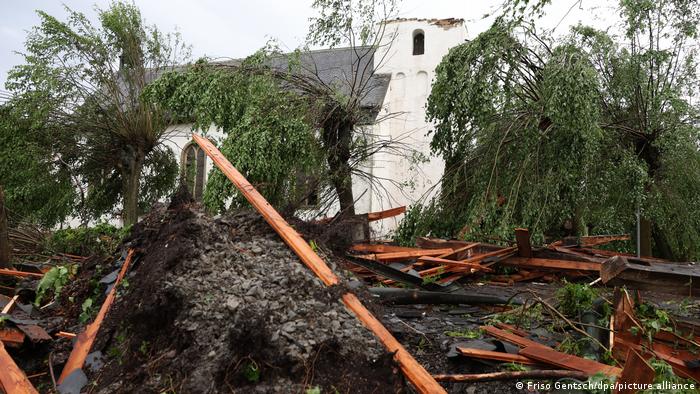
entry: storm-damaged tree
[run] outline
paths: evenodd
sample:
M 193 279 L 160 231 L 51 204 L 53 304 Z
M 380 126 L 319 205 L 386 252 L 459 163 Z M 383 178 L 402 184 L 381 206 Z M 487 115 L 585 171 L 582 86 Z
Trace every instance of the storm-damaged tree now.
M 469 42 L 452 49 L 439 66 L 426 113 L 435 124 L 431 148 L 447 161 L 441 196 L 421 216 L 419 207 L 404 227 L 403 237 L 430 230 L 446 235 L 512 237 L 513 227 L 528 226 L 537 236 L 570 234 L 635 232 L 637 209 L 642 213 L 642 254 L 650 254 L 652 241 L 657 255 L 679 259 L 700 258 L 700 164 L 697 96 L 699 92 L 696 75 L 697 29 L 700 18 L 700 3 L 689 0 L 674 0 L 658 2 L 620 2 L 620 23 L 609 32 L 576 25 L 568 36 L 549 40 L 538 35 L 534 26 L 518 18 L 512 23 L 500 17 L 491 28 Z
M 363 177 L 371 182 L 376 180 L 362 170 L 362 164 L 375 153 L 381 150 L 389 153 L 410 155 L 412 151 L 400 139 L 380 138 L 367 134 L 368 125 L 394 115 L 377 116 L 382 101 L 367 100 L 386 86 L 387 76 L 375 74 L 376 66 L 382 61 L 374 57 L 381 42 L 387 42 L 384 32 L 385 26 L 376 22 L 384 20 L 396 9 L 393 2 L 359 1 L 318 1 L 313 4 L 319 11 L 319 16 L 313 19 L 308 44 L 330 46 L 349 45 L 335 52 L 342 58 L 339 64 L 319 64 L 328 59 L 306 48 L 285 55 L 270 45 L 244 61 L 211 62 L 204 60 L 186 70 L 166 74 L 151 86 L 146 94 L 149 100 L 194 121 L 195 127 L 206 130 L 212 123 L 227 134 L 221 147 L 223 153 L 276 205 L 294 205 L 294 192 L 300 172 L 313 181 L 312 189 L 318 189 L 318 184 L 328 184 L 343 215 L 355 215 L 352 176 Z M 235 191 L 218 170 L 214 169 L 204 194 L 205 204 L 220 211 Z M 329 205 L 331 196 L 327 194 L 318 197 Z
M 7 88 L 14 92 L 13 109 L 50 137 L 52 144 L 51 157 L 56 167 L 68 167 L 73 175 L 74 186 L 81 194 L 81 203 L 77 210 L 81 217 L 99 217 L 122 205 L 121 216 L 125 224 L 134 223 L 142 209 L 172 189 L 177 170 L 172 151 L 161 145 L 168 121 L 164 113 L 140 100 L 140 93 L 154 76 L 177 63 L 187 56 L 187 48 L 182 45 L 178 35 L 164 34 L 152 26 L 146 26 L 138 9 L 130 3 L 114 2 L 106 9 L 96 9 L 99 23 L 95 26 L 85 14 L 66 8 L 69 18 L 64 22 L 39 10 L 41 23 L 31 30 L 26 41 L 24 56 L 25 64 L 14 67 L 10 73 Z

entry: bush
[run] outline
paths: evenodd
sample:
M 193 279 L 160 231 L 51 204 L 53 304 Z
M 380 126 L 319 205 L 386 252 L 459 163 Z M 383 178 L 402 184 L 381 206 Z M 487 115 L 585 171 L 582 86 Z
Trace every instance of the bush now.
M 596 290 L 585 284 L 567 283 L 564 286 L 557 290 L 556 295 L 559 301 L 559 308 L 561 312 L 568 316 L 577 316 L 581 313 L 592 309 L 594 300 L 598 297 Z
M 107 256 L 112 254 L 125 237 L 130 231 L 130 227 L 118 228 L 112 225 L 105 223 L 101 223 L 93 227 L 77 228 L 71 228 L 59 230 L 53 233 L 48 242 L 47 249 L 54 253 L 63 253 L 84 256 Z

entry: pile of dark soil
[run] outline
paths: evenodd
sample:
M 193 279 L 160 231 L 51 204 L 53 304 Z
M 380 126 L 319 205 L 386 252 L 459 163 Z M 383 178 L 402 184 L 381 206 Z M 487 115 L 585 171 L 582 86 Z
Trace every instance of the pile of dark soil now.
M 212 220 L 192 205 L 166 210 L 155 211 L 134 227 L 130 241 L 141 253 L 127 277 L 128 285 L 119 288 L 119 296 L 102 327 L 94 350 L 101 350 L 105 357 L 105 365 L 90 373 L 95 390 L 103 393 L 124 392 L 177 392 L 200 393 L 231 392 L 303 392 L 318 387 L 320 392 L 361 393 L 402 392 L 405 387 L 403 379 L 392 359 L 367 329 L 346 311 L 340 300 L 341 287 L 325 288 L 257 214 L 244 212 Z

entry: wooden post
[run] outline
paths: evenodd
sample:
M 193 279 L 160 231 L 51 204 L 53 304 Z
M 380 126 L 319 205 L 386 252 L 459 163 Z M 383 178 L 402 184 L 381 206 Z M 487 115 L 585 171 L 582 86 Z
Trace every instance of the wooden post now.
M 0 268 L 10 268 L 10 249 L 8 229 L 8 223 L 5 206 L 4 194 L 2 186 L 0 184 Z

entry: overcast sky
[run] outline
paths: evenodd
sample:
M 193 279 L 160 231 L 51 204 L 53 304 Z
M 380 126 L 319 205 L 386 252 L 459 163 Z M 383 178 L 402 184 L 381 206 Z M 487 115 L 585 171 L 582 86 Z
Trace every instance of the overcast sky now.
M 315 13 L 311 6 L 311 0 L 135 0 L 147 23 L 156 25 L 165 32 L 177 29 L 181 32 L 186 43 L 191 45 L 194 59 L 203 56 L 240 58 L 248 55 L 261 47 L 271 38 L 277 39 L 284 48 L 293 49 L 302 44 L 307 33 L 308 19 Z M 34 10 L 42 10 L 63 20 L 66 14 L 60 1 L 46 0 L 0 0 L 0 90 L 4 89 L 8 69 L 24 60 L 14 52 L 22 50 L 27 31 L 40 21 Z M 485 20 L 481 17 L 499 5 L 502 0 L 473 1 L 457 0 L 403 0 L 399 17 L 442 18 L 464 18 L 470 39 L 489 26 L 491 19 Z M 617 14 L 615 0 L 554 0 L 555 4 L 547 8 L 547 16 L 543 22 L 549 29 L 557 26 L 556 32 L 566 31 L 570 25 L 580 22 L 599 25 Z M 62 3 L 93 18 L 95 4 L 102 8 L 107 8 L 109 0 L 66 0 Z

